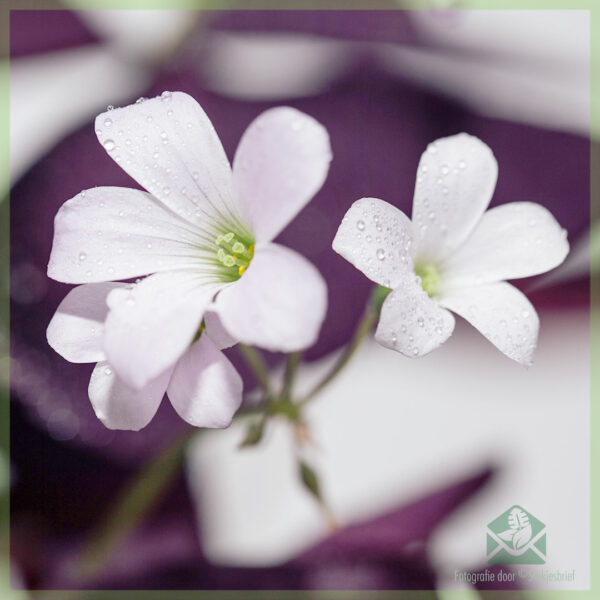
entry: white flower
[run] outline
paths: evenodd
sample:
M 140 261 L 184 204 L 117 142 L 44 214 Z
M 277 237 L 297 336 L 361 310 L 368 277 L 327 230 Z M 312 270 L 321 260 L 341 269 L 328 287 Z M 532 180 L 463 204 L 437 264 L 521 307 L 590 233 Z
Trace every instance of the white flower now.
M 522 293 L 504 280 L 525 277 L 545 272 L 559 265 L 569 252 L 566 233 L 544 207 L 530 202 L 517 202 L 496 207 L 484 213 L 491 199 L 497 179 L 497 163 L 490 149 L 478 139 L 463 133 L 433 142 L 422 156 L 418 168 L 411 221 L 400 210 L 378 199 L 364 198 L 355 202 L 347 212 L 333 242 L 333 248 L 374 282 L 392 289 L 382 307 L 376 338 L 379 343 L 411 357 L 422 356 L 440 346 L 452 333 L 455 321 L 449 309 L 465 318 L 506 355 L 522 364 L 529 365 L 537 342 L 539 319 L 532 305 Z
M 140 429 L 151 419 L 167 386 L 169 398 L 183 418 L 198 426 L 225 426 L 242 399 L 238 375 L 217 348 L 239 341 L 275 351 L 297 351 L 315 342 L 326 311 L 327 293 L 325 282 L 315 267 L 296 252 L 271 242 L 319 190 L 328 172 L 331 153 L 327 131 L 312 118 L 292 108 L 282 107 L 265 111 L 248 128 L 241 140 L 231 167 L 209 119 L 195 100 L 186 94 L 165 92 L 162 96 L 101 114 L 96 120 L 96 134 L 110 156 L 148 192 L 128 188 L 100 187 L 84 191 L 63 205 L 56 216 L 54 241 L 47 274 L 60 282 L 87 284 L 70 292 L 47 330 L 50 345 L 72 362 L 99 362 L 90 381 L 90 397 L 97 413 L 110 428 Z M 148 276 L 134 285 L 100 283 Z M 193 345 L 203 319 L 207 327 Z

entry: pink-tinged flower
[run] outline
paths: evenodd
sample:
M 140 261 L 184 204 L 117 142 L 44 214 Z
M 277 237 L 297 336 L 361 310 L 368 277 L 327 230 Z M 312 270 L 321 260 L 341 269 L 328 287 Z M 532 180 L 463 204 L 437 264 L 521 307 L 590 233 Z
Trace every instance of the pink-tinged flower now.
M 392 290 L 384 301 L 376 334 L 376 341 L 409 357 L 422 356 L 439 347 L 452 333 L 455 322 L 450 310 L 466 319 L 507 356 L 522 364 L 529 365 L 537 343 L 539 319 L 532 305 L 520 291 L 504 281 L 539 274 L 558 266 L 565 258 L 569 249 L 566 233 L 544 207 L 530 202 L 517 202 L 496 207 L 485 212 L 493 193 L 497 177 L 497 163 L 490 149 L 478 139 L 465 133 L 434 141 L 420 159 L 414 196 L 412 221 L 400 210 L 379 199 L 365 198 L 356 201 L 346 213 L 333 242 L 333 248 L 374 282 Z
M 139 430 L 153 417 L 165 390 L 180 415 L 196 426 L 226 427 L 241 400 L 240 378 L 218 348 L 240 341 L 275 351 L 291 352 L 310 346 L 316 339 L 326 311 L 327 295 L 326 284 L 316 268 L 301 255 L 271 241 L 313 197 L 325 180 L 332 155 L 327 132 L 315 119 L 287 106 L 267 110 L 252 123 L 242 137 L 231 167 L 210 121 L 196 101 L 182 92 L 164 92 L 162 96 L 101 114 L 96 120 L 96 134 L 106 150 L 147 192 L 127 188 L 101 187 L 85 190 L 62 206 L 55 219 L 55 234 L 47 275 L 61 282 L 85 284 L 67 295 L 48 329 L 49 344 L 71 362 L 98 362 L 90 383 L 90 396 L 96 412 L 108 427 Z M 132 285 L 111 282 L 149 275 Z

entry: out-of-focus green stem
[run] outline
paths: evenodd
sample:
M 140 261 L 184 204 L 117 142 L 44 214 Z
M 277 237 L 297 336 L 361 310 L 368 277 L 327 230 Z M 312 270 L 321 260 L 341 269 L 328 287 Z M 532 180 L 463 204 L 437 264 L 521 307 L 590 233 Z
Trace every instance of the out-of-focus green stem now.
M 151 458 L 120 493 L 106 516 L 93 531 L 76 564 L 74 573 L 77 578 L 82 580 L 91 579 L 99 574 L 107 563 L 111 553 L 131 532 L 139 524 L 148 516 L 161 496 L 170 486 L 179 472 L 187 444 L 192 435 L 198 435 L 198 430 L 189 430 L 155 457 Z

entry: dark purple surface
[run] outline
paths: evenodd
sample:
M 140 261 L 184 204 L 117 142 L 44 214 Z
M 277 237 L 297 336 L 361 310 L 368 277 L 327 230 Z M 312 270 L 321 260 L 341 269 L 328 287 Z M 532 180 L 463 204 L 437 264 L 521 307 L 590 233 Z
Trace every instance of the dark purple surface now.
M 380 10 L 374 11 L 352 10 L 336 10 L 318 11 L 302 10 L 256 11 L 237 10 L 215 12 L 210 16 L 211 28 L 216 31 L 273 33 L 274 32 L 306 34 L 355 41 L 361 40 L 394 43 L 412 44 L 419 42 L 419 35 L 408 12 L 400 10 Z M 398 6 L 391 0 L 388 7 L 393 9 Z
M 44 332 L 53 312 L 71 287 L 45 279 L 45 270 L 51 247 L 54 215 L 64 201 L 86 188 L 101 185 L 136 186 L 97 143 L 92 122 L 62 141 L 18 182 L 11 193 L 11 256 L 13 288 L 11 352 L 18 361 L 12 372 L 16 417 L 11 420 L 12 460 L 18 477 L 13 499 L 13 545 L 27 548 L 18 557 L 34 562 L 32 581 L 55 587 L 67 585 L 61 562 L 103 512 L 116 491 L 144 459 L 152 455 L 187 428 L 165 400 L 153 422 L 140 433 L 110 432 L 96 419 L 87 397 L 87 385 L 92 366 L 70 364 L 48 348 Z M 492 205 L 519 200 L 538 202 L 549 208 L 568 232 L 572 242 L 589 224 L 589 141 L 580 137 L 477 116 L 452 102 L 396 79 L 371 64 L 359 66 L 318 96 L 285 102 L 317 118 L 329 129 L 334 155 L 330 175 L 321 192 L 277 240 L 303 253 L 317 265 L 329 285 L 329 312 L 318 343 L 306 355 L 317 358 L 347 342 L 372 286 L 364 276 L 331 250 L 330 244 L 340 220 L 351 203 L 363 195 L 384 198 L 410 214 L 417 161 L 429 141 L 464 130 L 481 138 L 493 149 L 499 164 L 499 181 Z M 422 565 L 419 543 L 443 512 L 412 507 L 357 529 L 345 530 L 293 562 L 274 570 L 224 569 L 205 564 L 198 548 L 187 494 L 182 483 L 164 502 L 160 516 L 128 543 L 126 555 L 141 560 L 138 567 L 97 585 L 122 588 L 151 587 L 257 588 L 336 587 L 339 581 L 351 581 L 347 587 L 417 587 L 434 583 L 433 574 Z M 188 92 L 198 100 L 213 121 L 230 158 L 248 123 L 266 108 L 284 102 L 242 102 L 208 92 L 195 67 L 203 56 L 191 51 L 158 76 L 147 97 L 168 89 Z M 532 296 L 533 304 L 587 303 L 585 284 L 540 292 Z M 386 29 L 385 14 L 364 14 L 368 37 Z M 321 13 L 311 26 L 332 32 L 343 27 L 334 15 Z M 266 27 L 280 16 L 261 13 L 252 18 L 263 19 Z M 410 548 L 409 537 L 416 555 L 404 556 L 402 549 Z M 364 561 L 354 552 L 364 542 Z M 454 504 L 440 501 L 448 511 Z M 158 568 L 148 571 L 156 557 Z
M 50 52 L 99 42 L 98 37 L 90 31 L 75 12 L 66 10 L 10 10 L 10 54 L 12 59 L 39 53 Z

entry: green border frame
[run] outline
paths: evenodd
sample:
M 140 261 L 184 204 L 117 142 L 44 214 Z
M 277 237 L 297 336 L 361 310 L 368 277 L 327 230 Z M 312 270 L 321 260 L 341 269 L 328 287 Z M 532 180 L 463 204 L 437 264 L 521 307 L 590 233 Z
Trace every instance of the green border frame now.
M 434 591 L 185 591 L 163 590 L 141 591 L 44 591 L 28 592 L 7 589 L 8 577 L 7 565 L 0 564 L 0 595 L 8 600 L 31 598 L 45 600 L 194 600 L 201 598 L 209 600 L 294 600 L 307 597 L 317 600 L 373 599 L 380 600 L 410 599 L 471 600 L 478 596 L 471 591 L 440 590 Z M 397 0 L 398 8 L 417 10 L 438 8 L 500 10 L 586 10 L 590 12 L 591 42 L 590 73 L 590 124 L 592 133 L 600 131 L 600 0 L 570 2 L 566 0 L 448 0 Z M 98 10 L 111 9 L 178 9 L 213 10 L 217 9 L 346 10 L 375 10 L 392 8 L 392 0 L 289 0 L 280 2 L 264 0 L 89 0 L 66 0 L 73 8 Z M 8 334 L 9 244 L 9 204 L 7 200 L 9 175 L 9 73 L 8 56 L 0 64 L 0 108 L 1 114 L 0 141 L 0 230 L 0 327 L 5 323 L 6 331 L 0 333 L 0 387 L 8 382 L 6 346 L 2 333 Z M 576 600 L 593 599 L 600 575 L 595 574 L 594 566 L 600 571 L 598 555 L 600 524 L 594 517 L 595 502 L 600 488 L 600 477 L 591 468 L 591 500 L 590 591 L 488 591 L 480 595 L 487 600 L 521 598 L 525 600 Z M 593 373 L 600 356 L 600 280 L 592 277 L 591 286 L 590 340 L 592 373 L 590 416 L 591 465 L 600 465 L 600 428 L 595 403 L 600 396 L 600 372 Z M 9 10 L 42 10 L 59 8 L 55 3 L 42 0 L 4 0 L 0 9 L 0 23 L 4 42 L 9 39 Z M 9 439 L 9 413 L 7 389 L 0 389 L 0 449 L 5 449 Z M 7 502 L 0 502 L 0 560 L 5 561 L 9 556 L 8 533 L 9 507 Z M 600 147 L 591 144 L 590 172 L 600 171 Z M 595 199 L 600 191 L 598 181 L 590 178 L 592 209 L 600 207 Z M 593 67 L 597 64 L 599 68 L 596 74 Z

